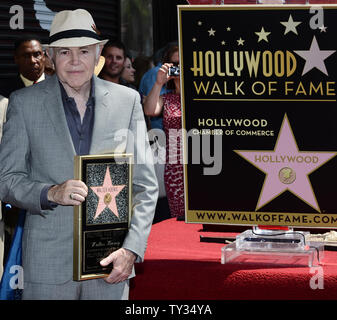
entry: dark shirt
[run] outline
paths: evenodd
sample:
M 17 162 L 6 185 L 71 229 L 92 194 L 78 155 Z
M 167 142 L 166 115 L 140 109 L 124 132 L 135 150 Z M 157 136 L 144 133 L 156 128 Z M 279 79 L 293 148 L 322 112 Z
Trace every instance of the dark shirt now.
M 132 84 L 128 82 L 121 77 L 119 79 L 119 83 L 120 85 L 124 85 L 125 86 L 133 89 L 137 91 L 136 85 L 135 87 L 133 84 Z
M 89 154 L 91 144 L 94 121 L 95 99 L 94 81 L 92 78 L 91 83 L 91 89 L 90 93 L 89 98 L 86 104 L 87 107 L 82 122 L 74 98 L 68 96 L 62 84 L 59 83 L 60 87 L 62 100 L 65 114 L 68 126 L 72 139 L 73 144 L 77 155 L 85 155 Z M 42 191 L 40 198 L 41 203 L 41 207 L 43 210 L 56 208 L 57 204 L 48 201 L 47 194 L 50 186 L 45 186 Z
M 92 136 L 93 127 L 94 123 L 94 113 L 95 101 L 94 82 L 92 79 L 91 84 L 91 90 L 89 98 L 86 104 L 87 108 L 82 123 L 74 98 L 68 96 L 66 92 L 61 83 L 60 82 L 61 93 L 65 114 L 68 125 L 69 130 L 71 135 L 75 150 L 77 155 L 85 155 L 89 154 Z
M 18 74 L 13 78 L 0 80 L 0 94 L 3 96 L 7 98 L 9 98 L 10 94 L 15 91 L 19 89 L 24 88 L 25 86 L 19 74 Z

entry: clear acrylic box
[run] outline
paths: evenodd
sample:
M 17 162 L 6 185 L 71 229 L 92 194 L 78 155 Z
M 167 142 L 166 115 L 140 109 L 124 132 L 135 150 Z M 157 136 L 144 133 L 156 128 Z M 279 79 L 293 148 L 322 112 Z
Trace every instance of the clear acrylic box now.
M 253 230 L 247 230 L 236 237 L 236 241 L 222 248 L 221 263 L 224 264 L 232 262 L 239 263 L 252 263 L 275 264 L 286 264 L 294 266 L 306 266 L 311 267 L 319 264 L 324 257 L 324 244 L 320 242 L 310 242 L 306 240 L 310 233 L 308 232 L 294 231 L 291 229 L 286 231 L 280 230 L 267 230 L 254 227 Z

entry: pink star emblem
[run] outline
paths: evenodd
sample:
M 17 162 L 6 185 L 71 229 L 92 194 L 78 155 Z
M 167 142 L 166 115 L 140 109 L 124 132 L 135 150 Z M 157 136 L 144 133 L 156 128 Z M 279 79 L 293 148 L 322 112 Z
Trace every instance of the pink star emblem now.
M 99 201 L 97 207 L 96 213 L 94 219 L 96 219 L 103 211 L 107 206 L 118 218 L 120 216 L 119 215 L 116 203 L 116 197 L 121 191 L 125 186 L 126 185 L 112 185 L 112 182 L 110 174 L 109 167 L 107 167 L 107 168 L 103 184 L 102 186 L 90 187 L 95 193 L 99 198 Z
M 314 35 L 311 45 L 310 49 L 306 51 L 302 50 L 295 50 L 294 52 L 306 60 L 306 61 L 303 72 L 302 71 L 302 76 L 314 68 L 316 68 L 328 76 L 328 74 L 324 61 L 326 59 L 331 55 L 337 51 L 335 50 L 320 50 L 318 43 L 315 36 Z
M 234 151 L 266 174 L 264 182 L 258 201 L 256 211 L 277 197 L 285 191 L 288 190 L 319 212 L 320 210 L 308 176 L 311 173 L 327 162 L 337 154 L 337 152 L 319 152 L 299 151 L 297 144 L 288 120 L 287 116 L 285 115 L 275 147 L 274 151 Z

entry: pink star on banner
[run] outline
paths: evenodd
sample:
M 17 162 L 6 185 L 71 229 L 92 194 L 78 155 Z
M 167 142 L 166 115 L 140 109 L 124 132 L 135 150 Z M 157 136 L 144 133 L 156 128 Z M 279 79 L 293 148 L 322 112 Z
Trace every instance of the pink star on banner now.
M 277 197 L 285 191 L 288 190 L 303 201 L 315 209 L 319 212 L 321 212 L 311 185 L 308 175 L 317 169 L 331 159 L 336 156 L 337 152 L 319 152 L 299 151 L 297 144 L 288 120 L 287 116 L 285 115 L 275 147 L 274 151 L 243 151 L 233 150 L 238 154 L 266 174 L 264 182 L 257 205 L 256 211 Z
M 96 219 L 103 211 L 107 206 L 118 218 L 120 216 L 119 215 L 116 203 L 116 197 L 122 190 L 125 186 L 126 185 L 112 185 L 112 182 L 110 174 L 109 167 L 107 167 L 105 176 L 104 181 L 102 186 L 90 187 L 95 193 L 99 198 L 99 201 L 97 207 L 96 213 L 94 219 Z
M 337 50 L 320 50 L 315 36 L 314 36 L 309 50 L 294 50 L 294 52 L 304 59 L 306 60 L 304 68 L 302 74 L 302 76 L 314 68 L 316 68 L 328 76 L 328 74 L 324 61 L 326 59 L 336 51 Z

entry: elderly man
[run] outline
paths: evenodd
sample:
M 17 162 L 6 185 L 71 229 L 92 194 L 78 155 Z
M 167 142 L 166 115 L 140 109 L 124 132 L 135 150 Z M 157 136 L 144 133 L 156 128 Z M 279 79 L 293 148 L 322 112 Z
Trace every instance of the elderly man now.
M 48 52 L 55 65 L 56 74 L 48 79 L 34 86 L 20 90 L 11 95 L 0 153 L 0 199 L 16 206 L 27 210 L 23 239 L 23 254 L 24 282 L 23 299 L 128 299 L 128 278 L 133 276 L 133 263 L 143 259 L 154 213 L 157 196 L 157 185 L 153 165 L 147 163 L 146 158 L 151 153 L 146 136 L 146 129 L 138 93 L 126 87 L 102 80 L 93 75 L 95 66 L 98 62 L 102 46 L 106 42 L 99 39 L 92 16 L 82 8 L 72 11 L 60 11 L 55 17 L 51 26 Z M 73 161 L 75 155 L 96 154 L 117 151 L 133 152 L 136 161 L 134 165 L 132 183 L 133 213 L 129 230 L 122 247 L 100 262 L 104 266 L 113 263 L 112 272 L 105 278 L 78 282 L 72 281 L 73 259 L 73 206 L 79 205 L 84 201 L 88 191 L 87 186 L 81 181 L 73 179 Z

